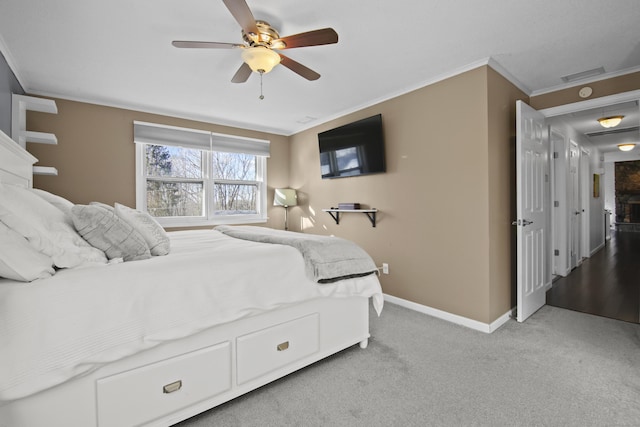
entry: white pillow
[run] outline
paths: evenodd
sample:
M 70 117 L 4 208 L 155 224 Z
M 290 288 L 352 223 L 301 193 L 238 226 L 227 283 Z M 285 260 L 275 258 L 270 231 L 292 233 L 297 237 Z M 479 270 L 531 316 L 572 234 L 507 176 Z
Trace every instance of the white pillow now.
M 122 258 L 126 261 L 130 261 L 146 259 L 151 257 L 148 245 L 142 236 L 127 223 L 119 219 L 115 213 L 96 205 L 75 205 L 72 209 L 72 216 L 76 229 L 85 240 L 95 247 L 103 251 L 109 259 Z
M 45 278 L 55 274 L 55 270 L 52 268 L 53 262 L 51 258 L 39 252 L 32 247 L 26 239 L 8 227 L 2 222 L 0 222 L 0 276 L 14 280 L 29 282 L 41 278 Z
M 62 268 L 98 263 L 105 264 L 107 260 L 104 253 L 88 244 L 66 221 L 65 215 L 62 211 L 27 189 L 13 185 L 0 183 L 0 220 L 27 240 L 36 250 L 52 258 L 55 266 Z
M 149 214 L 138 210 L 133 209 L 121 204 L 115 203 L 115 211 L 118 217 L 127 223 L 140 233 L 145 240 L 149 247 L 151 255 L 158 256 L 167 255 L 170 250 L 170 239 L 162 226 Z
M 30 191 L 42 198 L 46 201 L 50 203 L 54 206 L 59 209 L 65 214 L 67 221 L 70 225 L 74 225 L 71 218 L 71 209 L 74 205 L 73 203 L 66 199 L 60 196 L 51 193 L 41 189 L 31 188 Z

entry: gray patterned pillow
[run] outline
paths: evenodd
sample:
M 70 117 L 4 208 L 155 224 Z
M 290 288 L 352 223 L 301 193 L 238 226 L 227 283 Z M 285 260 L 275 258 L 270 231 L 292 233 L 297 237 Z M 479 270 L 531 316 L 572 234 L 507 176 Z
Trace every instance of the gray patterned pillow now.
M 92 206 L 97 206 L 108 210 L 112 212 L 114 211 L 114 207 L 110 205 L 101 202 L 95 201 L 93 201 L 88 204 Z
M 142 235 L 149 247 L 151 255 L 156 256 L 169 254 L 170 248 L 170 240 L 163 227 L 148 213 L 133 209 L 121 204 L 115 203 L 115 209 L 116 215 L 122 220 L 126 222 Z
M 126 261 L 130 261 L 146 259 L 151 257 L 148 245 L 142 236 L 127 223 L 119 219 L 115 213 L 96 205 L 75 205 L 72 209 L 72 216 L 75 228 L 82 237 L 94 247 L 103 251 L 109 259 L 122 258 Z

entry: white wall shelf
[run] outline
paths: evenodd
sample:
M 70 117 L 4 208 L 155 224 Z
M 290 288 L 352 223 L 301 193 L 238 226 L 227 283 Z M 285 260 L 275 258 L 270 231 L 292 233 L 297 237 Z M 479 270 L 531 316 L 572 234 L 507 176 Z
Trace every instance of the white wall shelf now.
M 55 134 L 39 132 L 31 131 L 24 131 L 26 142 L 38 143 L 47 144 L 57 145 L 57 138 Z
M 337 225 L 339 225 L 340 219 L 340 213 L 362 213 L 366 215 L 369 219 L 372 225 L 372 227 L 376 227 L 376 215 L 378 211 L 377 209 L 338 209 L 333 207 L 329 209 L 322 209 L 323 211 L 328 213 L 332 216 L 335 221 Z
M 40 175 L 57 176 L 58 172 L 56 168 L 52 167 L 37 166 L 33 166 L 33 174 L 36 175 Z
M 26 150 L 26 142 L 57 145 L 57 139 L 56 134 L 31 131 L 26 131 L 26 111 L 34 111 L 55 114 L 58 112 L 55 101 L 47 99 L 22 95 L 12 94 L 12 139 Z M 52 167 L 33 166 L 33 174 L 46 175 L 58 175 L 57 169 Z

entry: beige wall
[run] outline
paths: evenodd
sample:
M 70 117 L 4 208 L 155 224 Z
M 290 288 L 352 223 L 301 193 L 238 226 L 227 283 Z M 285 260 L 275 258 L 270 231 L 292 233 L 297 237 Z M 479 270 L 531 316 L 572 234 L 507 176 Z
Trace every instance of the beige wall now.
M 511 227 L 511 221 L 516 218 L 515 151 L 516 127 L 515 104 L 518 99 L 528 102 L 528 96 L 513 85 L 492 69 L 488 67 L 488 134 L 489 210 L 489 252 L 490 256 L 489 297 L 489 318 L 494 320 L 516 305 L 516 268 L 515 227 Z
M 158 123 L 263 139 L 271 140 L 271 155 L 267 163 L 268 201 L 273 199 L 273 188 L 286 187 L 288 183 L 289 146 L 287 137 L 134 111 L 65 100 L 57 99 L 58 115 L 33 112 L 28 113 L 27 129 L 57 134 L 58 145 L 28 144 L 28 150 L 40 160 L 36 165 L 57 167 L 59 176 L 35 176 L 34 186 L 60 195 L 76 203 L 88 203 L 92 201 L 100 201 L 110 204 L 117 202 L 135 207 L 135 152 L 133 140 L 133 120 Z M 284 214 L 282 208 L 275 208 L 268 203 L 269 226 L 282 228 Z
M 291 139 L 291 186 L 299 190 L 304 201 L 291 211 L 292 222 L 297 229 L 316 234 L 332 234 L 356 241 L 370 253 L 378 264 L 389 262 L 391 275 L 380 277 L 385 293 L 489 324 L 511 308 L 511 253 L 510 239 L 512 163 L 511 138 L 514 132 L 515 96 L 513 86 L 487 67 L 482 67 L 294 135 Z M 362 118 L 382 113 L 385 132 L 387 168 L 386 174 L 328 180 L 320 179 L 317 133 Z M 338 226 L 323 209 L 348 201 L 358 202 L 380 209 L 378 226 L 374 229 L 362 214 L 345 214 Z M 497 91 L 489 97 L 489 89 Z

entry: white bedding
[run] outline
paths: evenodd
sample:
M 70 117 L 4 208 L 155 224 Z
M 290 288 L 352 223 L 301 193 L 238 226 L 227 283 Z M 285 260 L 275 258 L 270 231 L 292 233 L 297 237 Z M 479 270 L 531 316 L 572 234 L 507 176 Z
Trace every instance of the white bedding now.
M 11 400 L 30 395 L 96 369 L 104 364 L 155 346 L 163 342 L 178 339 L 217 325 L 304 300 L 326 296 L 342 297 L 360 295 L 373 298 L 374 306 L 379 314 L 383 303 L 379 280 L 373 275 L 327 284 L 317 284 L 306 277 L 304 261 L 296 249 L 286 246 L 251 242 L 226 236 L 214 230 L 193 230 L 168 233 L 171 239 L 171 254 L 140 261 L 72 269 L 60 270 L 52 277 L 27 283 L 0 280 L 0 400 Z

